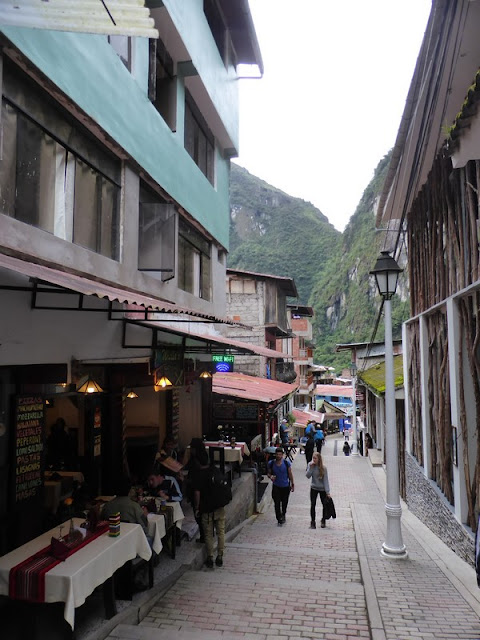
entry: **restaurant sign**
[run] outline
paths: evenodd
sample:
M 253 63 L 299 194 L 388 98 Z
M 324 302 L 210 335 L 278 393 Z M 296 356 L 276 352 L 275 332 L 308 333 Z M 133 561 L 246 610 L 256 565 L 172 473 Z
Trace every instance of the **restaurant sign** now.
M 21 502 L 35 498 L 41 491 L 43 480 L 44 434 L 45 417 L 44 412 L 45 405 L 42 396 L 17 396 L 16 403 L 15 442 L 15 463 L 14 468 L 15 478 L 14 499 L 15 503 Z
M 161 375 L 166 375 L 175 387 L 183 386 L 185 382 L 184 367 L 184 353 L 182 349 L 165 347 L 166 348 L 155 349 L 154 354 L 154 367 Z
M 223 372 L 221 373 L 233 371 L 234 365 L 234 355 L 216 354 L 212 354 L 212 361 L 214 364 L 216 372 Z

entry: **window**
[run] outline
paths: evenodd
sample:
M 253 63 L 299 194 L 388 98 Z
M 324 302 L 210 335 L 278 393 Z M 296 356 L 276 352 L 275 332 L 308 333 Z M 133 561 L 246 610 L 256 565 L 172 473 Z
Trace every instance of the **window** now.
M 214 137 L 189 94 L 186 92 L 185 117 L 185 147 L 187 151 L 197 165 L 210 182 L 214 185 Z
M 218 5 L 218 0 L 204 0 L 204 13 L 223 62 L 227 66 L 234 57 L 234 54 L 229 30 L 228 29 L 224 15 Z
M 149 45 L 149 98 L 155 107 L 172 131 L 176 131 L 177 90 L 176 79 L 174 76 L 174 68 L 173 61 L 161 40 L 155 40 L 151 39 Z
M 0 161 L 0 212 L 117 261 L 119 254 L 119 234 L 120 162 L 103 151 L 98 144 L 82 133 L 79 125 L 72 125 L 30 84 L 20 79 L 18 71 L 13 75 L 5 66 L 1 121 L 3 151 Z
M 154 191 L 141 182 L 140 190 L 139 227 L 138 268 L 145 271 L 159 272 L 163 282 L 174 277 L 175 259 L 175 230 L 176 212 L 173 205 L 167 203 Z
M 120 58 L 125 67 L 131 72 L 133 67 L 133 63 L 132 59 L 133 55 L 133 38 L 129 36 L 121 35 L 108 35 L 107 37 L 110 44 Z
M 179 219 L 179 226 L 178 249 L 178 287 L 196 296 L 207 300 L 211 300 L 211 247 L 209 242 L 197 231 L 182 219 Z

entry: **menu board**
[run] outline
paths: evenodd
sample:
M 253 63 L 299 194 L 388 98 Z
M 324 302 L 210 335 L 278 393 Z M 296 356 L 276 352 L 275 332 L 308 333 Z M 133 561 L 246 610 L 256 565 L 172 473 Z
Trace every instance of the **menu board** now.
M 235 416 L 237 420 L 243 420 L 258 421 L 258 404 L 236 404 L 236 416 Z
M 232 403 L 215 403 L 213 407 L 213 415 L 215 419 L 222 420 L 233 420 L 235 416 L 235 405 Z
M 14 469 L 15 477 L 14 500 L 16 504 L 33 498 L 39 495 L 42 486 L 44 443 L 44 436 L 45 408 L 43 398 L 38 396 L 18 396 L 16 407 L 15 440 L 15 458 Z

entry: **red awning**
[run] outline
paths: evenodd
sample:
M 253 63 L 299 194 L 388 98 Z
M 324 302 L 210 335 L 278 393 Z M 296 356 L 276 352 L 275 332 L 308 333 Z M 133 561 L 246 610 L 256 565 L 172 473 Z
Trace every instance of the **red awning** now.
M 326 396 L 342 397 L 346 397 L 351 398 L 353 394 L 353 390 L 352 386 L 337 385 L 317 384 L 315 390 L 315 395 Z
M 293 385 L 273 380 L 261 378 L 233 372 L 227 373 L 217 373 L 213 374 L 212 387 L 213 394 L 226 395 L 267 403 L 275 402 L 287 397 L 292 394 L 298 389 L 298 385 Z
M 302 411 L 298 409 L 293 409 L 292 413 L 295 419 L 295 422 L 297 425 L 306 427 L 307 423 L 313 420 L 314 422 L 322 424 L 325 419 L 326 415 L 325 413 L 320 413 L 315 411 L 309 410 Z

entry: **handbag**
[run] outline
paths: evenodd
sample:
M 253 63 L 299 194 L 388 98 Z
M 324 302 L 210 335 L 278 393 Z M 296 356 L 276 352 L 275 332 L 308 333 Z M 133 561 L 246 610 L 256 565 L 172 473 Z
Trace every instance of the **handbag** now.
M 329 519 L 331 518 L 336 519 L 336 512 L 334 503 L 332 497 L 327 497 L 325 503 L 324 512 L 325 516 L 324 514 L 325 519 Z

